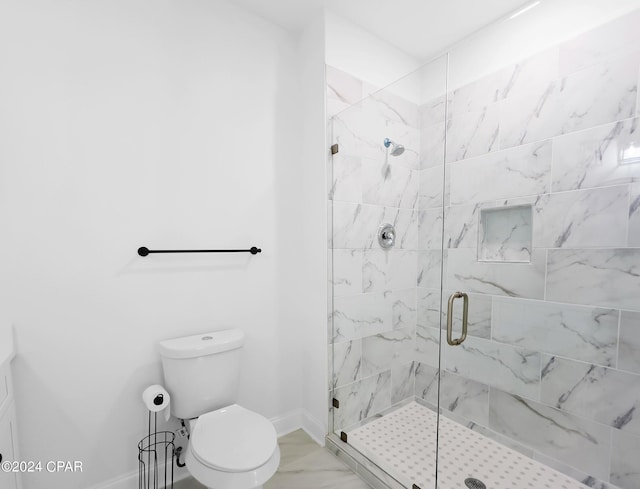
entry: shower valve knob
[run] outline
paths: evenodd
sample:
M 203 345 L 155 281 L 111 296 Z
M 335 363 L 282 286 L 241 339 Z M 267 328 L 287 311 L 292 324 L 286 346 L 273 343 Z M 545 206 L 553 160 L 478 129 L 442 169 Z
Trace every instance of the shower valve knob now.
M 395 237 L 396 235 L 394 225 L 386 223 L 380 226 L 378 232 L 378 241 L 380 245 L 383 249 L 388 249 L 394 246 L 395 242 Z

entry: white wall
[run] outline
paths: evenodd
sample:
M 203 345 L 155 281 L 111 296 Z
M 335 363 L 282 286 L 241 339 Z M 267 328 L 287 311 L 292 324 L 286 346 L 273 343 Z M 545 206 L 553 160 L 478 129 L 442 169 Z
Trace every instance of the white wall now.
M 366 30 L 330 11 L 325 11 L 326 53 L 326 63 L 350 74 L 359 79 L 367 81 L 376 89 L 384 87 L 419 68 L 422 63 L 395 47 L 382 40 Z
M 300 221 L 306 224 L 301 229 L 303 253 L 305 257 L 303 266 L 305 295 L 301 303 L 303 312 L 300 323 L 303 336 L 301 342 L 303 380 L 302 387 L 302 405 L 307 415 L 303 422 L 305 429 L 318 441 L 324 443 L 324 436 L 327 432 L 328 401 L 327 356 L 328 341 L 327 332 L 327 281 L 327 250 L 326 165 L 329 145 L 325 138 L 326 129 L 325 118 L 325 23 L 323 18 L 319 18 L 308 26 L 301 35 L 299 51 L 301 81 L 302 137 L 301 167 L 303 172 L 302 187 L 303 197 L 301 201 L 304 218 Z
M 22 456 L 27 460 L 82 460 L 86 471 L 77 475 L 27 475 L 24 489 L 85 488 L 136 470 L 136 444 L 146 431 L 146 413 L 139 396 L 146 385 L 163 380 L 155 343 L 165 338 L 230 327 L 241 327 L 247 334 L 239 402 L 271 418 L 299 412 L 302 400 L 299 340 L 301 314 L 290 306 L 304 295 L 299 245 L 300 190 L 297 42 L 284 31 L 225 2 L 213 0 L 119 0 L 103 1 L 5 0 L 0 15 L 0 161 L 2 296 L 9 308 L 2 313 L 13 321 L 19 350 L 14 369 Z M 236 247 L 261 246 L 262 255 L 185 255 L 138 257 L 135 250 L 141 245 L 158 248 Z

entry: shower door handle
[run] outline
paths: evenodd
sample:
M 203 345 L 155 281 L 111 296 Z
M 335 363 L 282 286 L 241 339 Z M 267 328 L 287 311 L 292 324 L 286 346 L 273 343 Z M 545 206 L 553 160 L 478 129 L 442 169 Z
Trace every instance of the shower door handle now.
M 447 317 L 447 341 L 449 345 L 454 346 L 460 345 L 466 339 L 467 333 L 468 311 L 468 303 L 469 301 L 467 293 L 455 292 L 450 297 L 448 302 Z M 459 298 L 463 298 L 462 336 L 454 340 L 452 337 L 453 309 L 455 300 Z

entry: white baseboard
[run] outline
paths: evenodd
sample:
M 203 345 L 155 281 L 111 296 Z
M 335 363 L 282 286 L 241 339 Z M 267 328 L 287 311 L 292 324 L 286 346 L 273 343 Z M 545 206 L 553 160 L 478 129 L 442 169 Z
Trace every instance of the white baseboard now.
M 302 409 L 296 409 L 287 413 L 270 419 L 276 430 L 278 438 L 284 436 L 302 427 Z
M 325 445 L 325 437 L 327 434 L 324 424 L 309 414 L 306 410 L 302 410 L 302 419 L 301 426 L 304 431 L 317 443 L 324 448 Z
M 313 440 L 321 446 L 325 447 L 325 438 L 326 432 L 323 424 L 313 417 L 305 409 L 296 409 L 270 420 L 276 429 L 278 437 L 284 436 L 299 429 L 303 429 Z M 138 472 L 137 470 L 106 482 L 91 486 L 89 489 L 138 489 Z M 189 476 L 186 468 L 180 469 L 176 468 L 174 475 L 174 483 Z M 161 466 L 158 470 L 162 470 Z
M 326 434 L 325 426 L 312 416 L 305 410 L 300 408 L 280 416 L 273 418 L 270 420 L 274 426 L 279 438 L 299 429 L 303 429 L 315 442 L 324 447 L 325 443 L 324 439 Z

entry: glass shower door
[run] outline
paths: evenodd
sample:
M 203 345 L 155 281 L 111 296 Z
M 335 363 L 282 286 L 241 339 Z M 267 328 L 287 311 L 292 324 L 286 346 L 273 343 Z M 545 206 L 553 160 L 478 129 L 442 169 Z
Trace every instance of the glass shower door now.
M 408 487 L 435 487 L 439 345 L 440 341 L 443 207 L 446 57 L 442 57 L 403 79 L 381 90 L 372 90 L 370 84 L 328 66 L 329 107 L 340 106 L 348 97 L 365 98 L 332 117 L 331 125 L 333 149 L 329 201 L 331 232 L 329 251 L 332 303 L 330 307 L 330 388 L 332 433 L 350 449 L 367 458 L 367 465 L 386 481 Z M 416 403 L 416 387 L 419 383 L 421 395 Z M 415 429 L 415 420 L 421 420 L 419 431 Z M 414 437 L 411 443 L 406 434 Z
M 483 44 L 472 39 L 399 82 L 375 92 L 367 82 L 328 67 L 329 108 L 343 108 L 331 121 L 333 151 L 329 187 L 330 246 L 329 374 L 330 428 L 338 443 L 393 487 L 437 488 L 606 488 L 635 489 L 639 488 L 640 432 L 636 414 L 640 406 L 640 187 L 639 84 L 640 60 L 640 10 L 537 53 L 528 39 L 504 39 L 513 49 L 522 41 L 522 58 L 489 71 Z M 468 300 L 466 335 L 463 329 L 465 295 Z M 534 26 L 522 32 L 542 32 L 544 26 Z
M 471 64 L 472 41 L 450 54 L 450 83 L 447 112 L 446 176 L 444 298 L 458 291 L 469 294 L 468 336 L 458 345 L 442 341 L 438 481 L 440 489 L 468 486 L 555 488 L 616 487 L 631 489 L 639 487 L 640 433 L 634 422 L 640 402 L 639 334 L 640 280 L 638 161 L 632 154 L 639 153 L 637 92 L 640 66 L 640 10 L 577 37 L 528 56 L 486 75 Z M 458 302 L 452 315 L 454 338 L 461 332 L 462 306 Z

